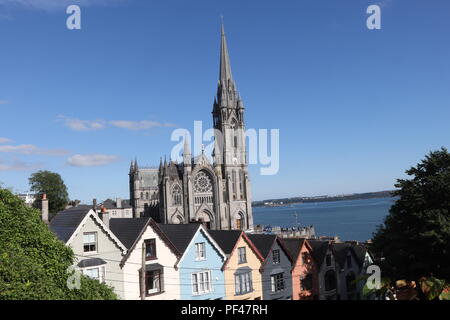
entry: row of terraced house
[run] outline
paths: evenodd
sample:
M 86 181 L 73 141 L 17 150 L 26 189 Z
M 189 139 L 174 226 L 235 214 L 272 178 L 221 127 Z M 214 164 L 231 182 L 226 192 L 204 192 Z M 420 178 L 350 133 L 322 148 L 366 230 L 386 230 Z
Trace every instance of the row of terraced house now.
M 302 239 L 282 239 L 272 234 L 252 234 L 237 230 L 208 230 L 202 223 L 180 224 L 160 224 L 149 218 L 120 218 L 110 219 L 107 212 L 96 212 L 89 206 L 78 206 L 60 212 L 51 220 L 49 227 L 60 240 L 73 249 L 76 259 L 76 268 L 84 274 L 110 285 L 121 299 L 132 300 L 140 299 L 177 300 L 211 299 L 248 300 L 361 299 L 362 284 L 356 281 L 372 262 L 371 255 L 362 244 Z

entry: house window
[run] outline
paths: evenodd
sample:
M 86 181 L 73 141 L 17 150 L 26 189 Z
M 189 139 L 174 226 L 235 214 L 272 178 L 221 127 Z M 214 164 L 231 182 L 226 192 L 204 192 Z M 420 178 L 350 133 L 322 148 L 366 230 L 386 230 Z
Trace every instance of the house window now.
M 204 272 L 194 273 L 192 275 L 192 291 L 194 295 L 199 295 L 208 293 L 212 291 L 211 275 L 211 271 L 202 271 Z
M 331 254 L 327 254 L 326 257 L 326 264 L 327 266 L 331 266 Z
M 273 264 L 279 264 L 280 262 L 280 250 L 278 249 L 274 250 L 272 252 L 273 261 Z
M 354 273 L 352 272 L 350 272 L 346 277 L 346 282 L 347 292 L 351 292 L 356 291 L 356 277 Z
M 84 269 L 83 272 L 83 274 L 93 279 L 97 280 L 101 282 L 104 282 L 105 278 L 105 267 L 103 266 L 100 267 Z
M 94 232 L 83 233 L 83 244 L 84 252 L 96 252 L 97 250 L 97 234 L 98 233 Z
M 146 260 L 152 260 L 157 258 L 156 251 L 156 243 L 155 239 L 147 239 L 149 240 L 145 240 L 146 258 Z
M 251 292 L 253 291 L 252 282 L 252 274 L 251 272 L 248 272 L 244 273 L 235 275 L 235 291 L 236 295 L 239 295 Z
M 278 292 L 284 290 L 284 280 L 283 273 L 277 273 L 279 274 L 271 275 L 271 288 L 272 292 Z
M 149 295 L 162 292 L 163 291 L 162 278 L 162 274 L 163 276 L 162 270 L 154 270 L 152 271 L 147 271 L 146 274 L 145 279 L 146 291 L 146 295 Z
M 307 274 L 307 275 L 303 277 L 300 279 L 301 289 L 304 290 L 312 290 L 312 274 Z
M 144 198 L 143 192 L 141 192 L 140 195 L 141 200 L 145 199 Z
M 246 249 L 245 247 L 241 247 L 239 248 L 238 249 L 238 263 L 240 264 L 245 263 L 247 262 L 246 255 Z
M 206 252 L 205 243 L 203 242 L 201 243 L 197 243 L 195 244 L 196 248 L 196 260 L 205 260 L 206 258 Z
M 352 264 L 351 257 L 349 254 L 347 257 L 347 268 L 352 268 Z

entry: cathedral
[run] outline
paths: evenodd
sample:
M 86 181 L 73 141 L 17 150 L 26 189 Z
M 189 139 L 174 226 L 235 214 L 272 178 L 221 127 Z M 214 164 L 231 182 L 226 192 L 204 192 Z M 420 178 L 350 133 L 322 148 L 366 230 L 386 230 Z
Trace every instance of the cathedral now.
M 251 186 L 248 171 L 248 165 L 246 149 L 244 114 L 244 106 L 238 92 L 232 75 L 229 54 L 223 25 L 221 32 L 220 67 L 217 95 L 214 101 L 212 114 L 215 133 L 215 145 L 211 162 L 203 152 L 193 158 L 188 141 L 185 139 L 182 164 L 171 161 L 160 161 L 159 168 L 140 168 L 136 160 L 131 163 L 129 175 L 130 187 L 130 201 L 133 207 L 134 217 L 151 216 L 158 222 L 170 224 L 183 224 L 193 222 L 202 222 L 208 228 L 216 230 L 253 230 L 253 219 L 251 203 Z

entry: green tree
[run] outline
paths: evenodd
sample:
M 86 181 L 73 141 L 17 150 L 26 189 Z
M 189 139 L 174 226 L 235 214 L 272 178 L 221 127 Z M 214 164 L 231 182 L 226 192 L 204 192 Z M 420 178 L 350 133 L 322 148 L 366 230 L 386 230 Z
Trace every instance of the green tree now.
M 49 212 L 53 214 L 65 209 L 68 203 L 69 199 L 67 188 L 63 180 L 59 174 L 54 172 L 46 171 L 39 171 L 30 175 L 29 182 L 31 191 L 41 194 L 46 193 L 49 200 Z M 35 207 L 39 204 L 36 202 Z
M 8 190 L 0 189 L 0 299 L 62 299 L 66 300 L 73 299 L 117 299 L 111 288 L 95 280 L 82 275 L 80 289 L 70 289 L 67 285 L 67 281 L 71 274 L 67 272 L 68 267 L 72 266 L 74 257 L 72 249 L 61 243 L 41 220 L 39 211 L 26 206 L 21 199 L 15 196 Z
M 400 197 L 391 208 L 389 214 L 385 219 L 383 225 L 379 226 L 374 236 L 372 249 L 375 254 L 384 258 L 381 266 L 383 271 L 388 273 L 394 279 L 418 280 L 420 277 L 432 275 L 442 279 L 450 280 L 450 155 L 446 148 L 440 150 L 431 152 L 420 163 L 406 171 L 411 179 L 398 179 L 396 186 L 399 190 L 394 194 Z

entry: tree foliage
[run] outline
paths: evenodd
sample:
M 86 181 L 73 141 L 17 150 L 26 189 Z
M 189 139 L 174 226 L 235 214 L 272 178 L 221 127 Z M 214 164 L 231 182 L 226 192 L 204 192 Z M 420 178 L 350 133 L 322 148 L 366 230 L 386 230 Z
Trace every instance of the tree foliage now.
M 117 299 L 112 289 L 96 280 L 81 275 L 81 288 L 70 290 L 67 285 L 67 281 L 70 275 L 67 270 L 73 263 L 73 251 L 58 240 L 45 224 L 41 220 L 39 211 L 28 207 L 8 190 L 0 189 L 0 299 L 110 299 Z
M 431 152 L 420 163 L 406 171 L 411 179 L 398 179 L 396 186 L 398 190 L 395 195 L 400 197 L 391 208 L 390 213 L 374 235 L 372 249 L 378 256 L 382 256 L 384 260 L 382 267 L 384 271 L 389 273 L 392 278 L 400 279 L 416 280 L 423 276 L 433 275 L 446 280 L 450 279 L 450 153 L 443 147 L 441 150 Z
M 32 174 L 29 178 L 29 182 L 31 191 L 41 194 L 46 193 L 49 200 L 49 212 L 53 214 L 65 209 L 68 203 L 69 199 L 67 188 L 63 180 L 59 174 L 54 172 L 46 171 L 39 171 Z

